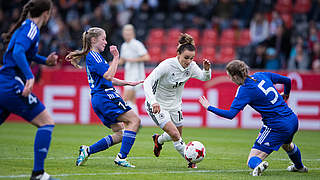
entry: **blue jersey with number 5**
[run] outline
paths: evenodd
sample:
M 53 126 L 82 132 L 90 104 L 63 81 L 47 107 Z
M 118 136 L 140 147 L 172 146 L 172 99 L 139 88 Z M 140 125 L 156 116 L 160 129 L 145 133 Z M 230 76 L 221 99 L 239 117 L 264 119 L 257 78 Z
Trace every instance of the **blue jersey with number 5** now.
M 86 57 L 86 70 L 89 84 L 91 89 L 91 93 L 93 94 L 102 90 L 103 91 L 108 88 L 113 88 L 112 82 L 107 80 L 103 77 L 104 73 L 109 69 L 109 65 L 102 56 L 98 53 L 94 51 L 90 51 Z
M 235 98 L 230 108 L 235 108 L 241 110 L 248 104 L 254 109 L 260 113 L 263 119 L 264 124 L 269 125 L 267 124 L 282 123 L 276 121 L 285 121 L 284 117 L 286 117 L 293 114 L 293 111 L 291 110 L 278 92 L 272 84 L 285 84 L 285 86 L 291 86 L 289 77 L 282 76 L 278 74 L 267 72 L 258 72 L 251 76 L 255 81 L 249 78 L 246 79 L 244 84 L 239 87 Z

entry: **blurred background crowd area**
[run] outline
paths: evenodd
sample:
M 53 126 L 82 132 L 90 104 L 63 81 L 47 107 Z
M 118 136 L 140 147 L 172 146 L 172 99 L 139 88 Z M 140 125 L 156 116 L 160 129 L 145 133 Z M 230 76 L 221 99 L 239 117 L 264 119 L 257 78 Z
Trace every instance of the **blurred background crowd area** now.
M 178 38 L 181 32 L 186 32 L 193 36 L 197 47 L 196 60 L 200 65 L 203 58 L 209 58 L 213 63 L 215 68 L 223 68 L 227 62 L 233 59 L 245 60 L 252 69 L 279 70 L 297 70 L 320 71 L 320 0 L 53 0 L 54 6 L 51 19 L 46 27 L 41 29 L 41 39 L 39 50 L 41 55 L 47 55 L 52 51 L 56 51 L 61 60 L 57 68 L 66 68 L 71 67 L 69 62 L 64 61 L 64 57 L 69 51 L 81 48 L 82 44 L 81 37 L 83 32 L 89 28 L 95 26 L 101 27 L 107 31 L 107 40 L 109 45 L 117 45 L 119 49 L 123 41 L 121 30 L 124 24 L 131 23 L 136 27 L 136 38 L 145 43 L 152 60 L 145 65 L 153 67 L 166 58 L 175 56 Z M 0 32 L 7 32 L 12 22 L 17 21 L 23 6 L 28 0 L 0 0 Z M 112 58 L 107 50 L 104 55 L 108 59 Z M 0 42 L 1 53 L 3 53 L 5 46 Z

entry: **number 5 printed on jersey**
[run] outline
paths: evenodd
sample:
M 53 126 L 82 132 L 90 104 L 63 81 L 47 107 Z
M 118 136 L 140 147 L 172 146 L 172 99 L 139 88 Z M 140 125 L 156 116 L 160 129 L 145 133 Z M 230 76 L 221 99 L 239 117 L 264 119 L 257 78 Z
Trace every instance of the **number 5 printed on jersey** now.
M 277 101 L 278 97 L 278 94 L 275 88 L 274 87 L 270 87 L 266 89 L 265 90 L 262 86 L 266 83 L 265 82 L 263 79 L 258 85 L 259 89 L 267 96 L 269 92 L 273 92 L 275 95 L 274 99 L 271 101 L 269 101 L 273 104 Z

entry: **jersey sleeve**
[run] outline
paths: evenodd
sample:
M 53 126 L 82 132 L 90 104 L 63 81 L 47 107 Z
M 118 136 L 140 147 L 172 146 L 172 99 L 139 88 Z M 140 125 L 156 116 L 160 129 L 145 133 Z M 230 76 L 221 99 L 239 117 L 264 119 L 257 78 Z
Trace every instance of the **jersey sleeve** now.
M 37 40 L 38 36 L 38 30 L 36 26 L 36 25 L 32 24 L 27 25 L 23 25 L 22 29 L 20 31 L 17 35 L 15 42 L 16 43 L 21 45 L 25 48 L 24 49 L 28 50 L 34 42 L 35 41 Z
M 240 86 L 237 91 L 236 95 L 231 105 L 231 108 L 242 110 L 243 110 L 246 105 L 250 103 L 250 98 L 251 100 L 250 95 L 251 95 L 245 87 L 241 86 Z
M 285 94 L 289 95 L 291 90 L 291 82 L 290 78 L 275 73 L 267 72 L 262 73 L 267 76 L 271 80 L 273 84 L 284 84 L 284 94 Z
M 144 91 L 146 96 L 146 100 L 152 105 L 156 103 L 157 103 L 156 98 L 155 96 L 158 84 L 161 77 L 167 72 L 168 68 L 166 64 L 162 63 L 160 63 L 150 74 L 145 80 L 143 84 L 144 88 Z
M 108 71 L 109 67 L 109 64 L 105 63 L 104 59 L 100 58 L 102 57 L 97 56 L 95 57 L 91 56 L 87 56 L 87 61 L 91 61 L 90 62 L 89 68 L 91 72 L 94 72 L 99 75 L 103 77 L 104 73 Z
M 211 79 L 211 69 L 208 70 L 210 71 L 202 70 L 200 69 L 198 65 L 194 62 L 192 62 L 191 67 L 192 73 L 191 78 L 195 78 L 200 80 L 203 81 L 207 81 Z
M 142 56 L 148 53 L 147 52 L 147 51 L 145 47 L 140 41 L 135 41 L 137 42 L 136 45 L 137 54 L 140 56 Z

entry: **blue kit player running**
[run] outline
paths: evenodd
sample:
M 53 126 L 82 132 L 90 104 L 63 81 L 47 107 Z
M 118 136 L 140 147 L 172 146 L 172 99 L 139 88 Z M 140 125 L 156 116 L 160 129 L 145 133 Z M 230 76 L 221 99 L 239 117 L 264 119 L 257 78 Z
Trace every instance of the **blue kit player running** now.
M 7 33 L 2 34 L 5 43 L 9 43 L 3 58 L 3 65 L 0 69 L 0 124 L 2 124 L 11 113 L 17 114 L 38 128 L 35 138 L 34 147 L 34 165 L 32 174 L 30 179 L 33 180 L 39 179 L 43 180 L 52 179 L 44 170 L 44 161 L 48 152 L 51 140 L 51 136 L 54 126 L 54 122 L 47 111 L 46 111 L 44 106 L 35 95 L 31 93 L 34 83 L 34 77 L 29 66 L 31 61 L 52 66 L 56 65 L 58 57 L 55 53 L 51 53 L 48 57 L 44 57 L 37 54 L 40 35 L 40 28 L 48 22 L 50 16 L 52 4 L 51 0 L 32 0 L 25 4 L 19 20 Z
M 69 53 L 66 58 L 77 68 L 81 68 L 82 67 L 78 64 L 83 56 L 85 59 L 87 75 L 91 91 L 91 101 L 94 111 L 105 126 L 112 129 L 114 133 L 103 138 L 91 146 L 86 146 L 84 145 L 80 146 L 79 155 L 75 165 L 79 166 L 82 165 L 90 155 L 107 149 L 113 145 L 122 142 L 120 151 L 114 161 L 117 165 L 125 167 L 136 167 L 128 162 L 126 158 L 129 153 L 132 146 L 133 146 L 140 123 L 140 119 L 134 112 L 123 100 L 112 85 L 123 86 L 127 85 L 136 86 L 144 81 L 134 82 L 128 82 L 115 78 L 114 78 L 119 62 L 119 53 L 116 46 L 110 46 L 110 51 L 114 58 L 111 64 L 109 65 L 100 53 L 103 52 L 107 43 L 105 31 L 100 28 L 94 27 L 83 33 L 82 39 L 83 43 L 83 49 Z
M 260 176 L 264 170 L 268 167 L 268 162 L 263 161 L 268 155 L 282 147 L 287 153 L 293 164 L 287 168 L 288 171 L 293 172 L 306 172 L 309 170 L 302 164 L 300 149 L 292 142 L 294 135 L 298 129 L 298 121 L 297 117 L 285 102 L 289 97 L 291 86 L 291 80 L 288 78 L 274 73 L 264 72 L 258 72 L 249 77 L 248 72 L 248 66 L 243 62 L 239 60 L 234 60 L 227 64 L 226 71 L 231 80 L 239 86 L 237 93 L 229 110 L 221 110 L 210 105 L 207 99 L 203 96 L 199 98 L 199 102 L 208 110 L 224 118 L 232 119 L 248 104 L 261 114 L 263 123 L 264 124 L 250 152 L 247 163 L 250 168 L 253 169 L 252 176 Z M 274 84 L 284 84 L 284 92 L 280 95 L 273 85 Z

